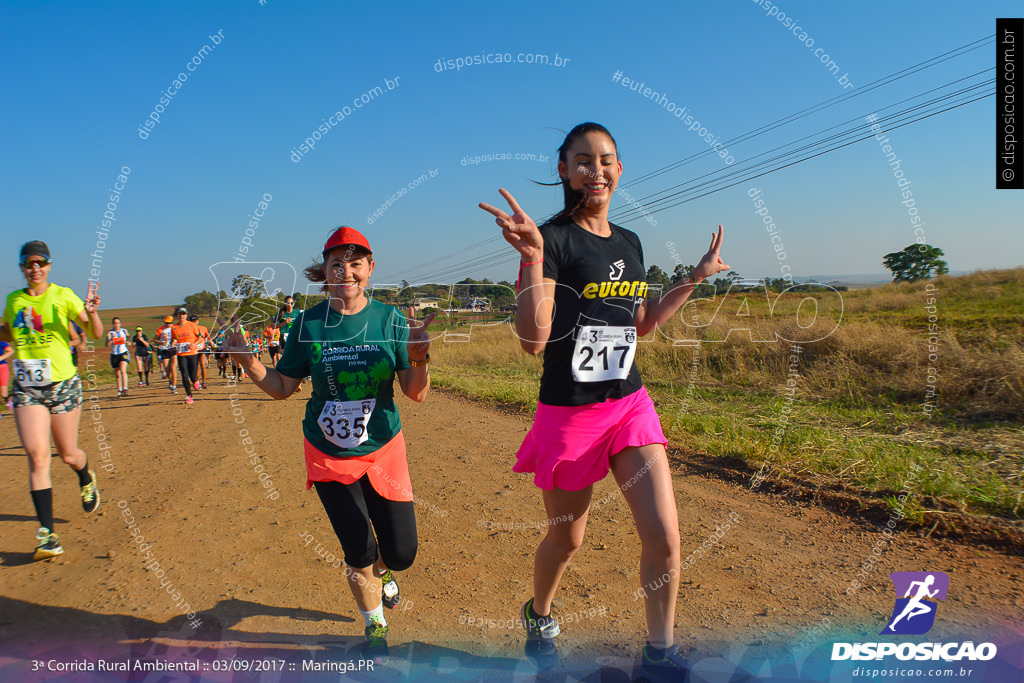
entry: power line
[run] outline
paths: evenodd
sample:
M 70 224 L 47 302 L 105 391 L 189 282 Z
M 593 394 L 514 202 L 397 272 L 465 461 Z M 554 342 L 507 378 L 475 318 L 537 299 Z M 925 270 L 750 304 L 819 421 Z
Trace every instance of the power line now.
M 406 270 L 414 273 L 418 270 L 436 265 L 436 264 L 467 252 L 486 244 L 492 243 L 496 240 L 492 237 L 481 241 L 445 256 L 427 261 L 407 269 Z M 408 280 L 408 277 L 402 278 Z
M 994 41 L 994 34 L 987 37 L 979 39 L 879 79 L 851 92 L 845 93 L 772 122 L 722 143 L 724 148 L 752 139 L 770 131 L 853 98 L 887 85 L 944 62 L 964 55 Z M 623 187 L 631 187 L 705 156 L 716 153 L 714 149 L 709 148 L 667 166 L 657 169 L 635 179 Z
M 795 147 L 777 155 L 745 167 L 735 166 L 710 172 L 686 182 L 635 200 L 635 204 L 640 204 L 648 200 L 654 200 L 639 208 L 632 205 L 613 210 L 608 218 L 617 222 L 628 222 L 662 210 L 667 207 L 651 209 L 673 197 L 726 181 L 734 177 L 762 168 L 768 167 L 773 163 L 811 150 L 820 149 L 825 145 L 834 141 L 847 139 L 870 127 L 861 116 L 787 143 L 744 160 L 740 163 L 747 163 L 820 135 L 841 126 L 858 120 L 858 125 L 833 134 L 812 143 Z M 899 111 L 877 120 L 876 123 L 884 124 L 903 121 L 912 116 L 913 112 L 932 107 L 937 108 L 946 102 L 993 85 L 994 80 L 986 80 L 908 108 Z M 947 107 L 933 113 L 941 113 L 975 101 L 980 97 L 960 102 L 956 107 Z M 895 128 L 929 118 L 932 114 L 913 117 L 907 124 L 901 123 Z M 824 149 L 824 154 L 848 145 L 839 144 L 829 149 Z M 794 164 L 786 164 L 768 170 L 772 172 Z M 800 159 L 796 163 L 821 155 L 813 154 Z M 711 176 L 719 177 L 698 183 L 698 181 Z M 679 188 L 686 188 L 670 194 L 664 194 Z M 891 105 L 878 111 L 890 109 L 896 105 Z M 903 101 L 905 102 L 920 97 L 924 94 Z M 944 87 L 965 79 L 959 79 Z M 734 186 L 730 184 L 717 189 Z M 638 214 L 627 218 L 631 214 Z
M 660 212 L 732 187 L 779 170 L 792 166 L 874 137 L 873 133 L 837 146 L 757 174 L 749 176 L 723 186 L 718 187 L 701 194 L 687 198 L 673 204 L 659 208 L 653 211 L 648 211 L 648 214 Z M 987 94 L 981 95 L 969 100 L 928 114 L 886 129 L 885 132 L 901 128 L 931 117 L 995 95 L 994 91 Z M 642 217 L 638 216 L 620 221 L 627 223 Z
M 653 210 L 643 207 L 647 215 L 660 212 L 829 153 L 868 139 L 873 135 L 856 136 L 870 126 L 863 123 L 830 135 L 815 142 L 791 149 L 743 168 L 721 169 L 659 191 L 640 199 L 636 203 L 663 195 L 652 202 Z M 989 35 L 886 76 L 852 92 L 843 94 L 762 126 L 722 144 L 734 145 L 754 138 L 848 100 L 979 49 L 994 40 L 994 35 Z M 435 270 L 431 267 L 485 245 L 503 241 L 502 236 L 498 235 L 463 249 L 416 266 L 414 277 L 423 281 L 438 279 L 451 273 L 463 274 L 482 268 L 517 261 L 518 255 L 506 247 Z M 995 82 L 988 80 L 904 109 L 878 119 L 875 123 L 895 123 L 885 130 L 901 128 L 991 96 L 994 92 L 970 98 L 947 107 L 920 114 L 920 110 L 942 105 Z M 642 176 L 622 187 L 631 187 L 716 152 L 709 148 Z M 742 163 L 748 163 L 859 120 L 859 116 L 745 159 Z M 992 70 L 988 68 L 875 110 L 883 112 Z M 615 210 L 615 222 L 627 223 L 644 217 L 637 208 L 626 206 Z M 671 200 L 685 194 L 698 192 L 706 188 L 713 188 L 667 205 Z M 784 163 L 772 165 L 800 155 L 806 155 Z M 832 147 L 821 149 L 824 145 L 835 142 Z M 734 182 L 728 181 L 740 175 L 744 176 Z M 714 179 L 696 182 L 717 175 Z M 679 192 L 666 193 L 684 187 Z
M 640 209 L 632 206 L 621 209 L 619 213 L 608 216 L 610 220 L 627 223 L 678 205 L 662 206 L 665 202 L 675 197 L 695 192 L 708 187 L 715 187 L 711 191 L 699 195 L 700 197 L 732 187 L 738 184 L 794 165 L 867 139 L 872 136 L 856 137 L 860 132 L 870 128 L 870 123 L 861 124 L 813 143 L 798 147 L 742 168 L 737 167 L 726 172 L 716 171 L 656 193 L 660 194 L 689 185 L 690 186 L 659 198 Z M 880 125 L 889 125 L 888 131 L 906 126 L 993 95 L 995 90 L 978 96 L 966 94 L 981 88 L 993 85 L 993 80 L 949 94 L 927 103 L 900 111 L 875 121 Z M 745 160 L 750 161 L 792 145 L 798 140 Z M 777 162 L 796 157 L 800 154 L 807 154 L 789 163 L 771 166 Z M 924 113 L 911 114 L 916 110 L 933 105 L 937 105 Z M 720 177 L 698 183 L 700 179 L 716 175 Z M 955 102 L 955 106 L 943 106 L 951 100 Z M 823 149 L 824 145 L 837 141 L 835 145 Z M 736 182 L 728 182 L 738 176 L 744 176 Z M 955 100 L 962 95 L 966 95 L 965 99 Z
M 744 160 L 744 162 L 756 159 L 767 154 L 784 148 L 790 145 L 809 139 L 840 127 L 856 122 L 863 122 L 863 116 L 858 116 L 830 127 L 782 145 Z M 944 89 L 952 85 L 994 69 L 989 68 L 924 92 L 876 110 L 878 112 L 884 112 L 895 107 L 919 98 L 936 91 Z M 638 204 L 665 192 L 686 185 L 682 183 L 635 200 Z M 968 87 L 960 91 L 952 93 L 946 97 L 953 96 L 959 93 L 985 86 L 993 81 L 986 81 Z M 692 182 L 723 171 L 723 168 L 717 171 L 713 171 L 686 182 Z M 908 112 L 930 103 L 926 102 L 916 107 L 911 107 L 903 111 Z M 612 209 L 611 214 L 623 210 L 627 207 L 620 207 L 616 209 Z M 931 103 L 941 101 L 942 97 L 930 102 Z

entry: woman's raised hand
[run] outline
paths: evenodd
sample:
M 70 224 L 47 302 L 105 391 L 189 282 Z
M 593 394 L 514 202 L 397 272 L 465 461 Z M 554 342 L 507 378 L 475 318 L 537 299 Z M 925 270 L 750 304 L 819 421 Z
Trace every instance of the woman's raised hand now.
M 221 317 L 219 315 L 216 320 L 218 326 L 222 329 L 226 327 L 225 336 L 221 348 L 221 352 L 240 355 L 245 354 L 251 357 L 251 352 L 246 343 L 236 311 L 236 313 L 232 315 L 230 327 L 226 326 Z M 236 362 L 241 358 L 235 358 Z
M 530 263 L 538 261 L 543 257 L 543 239 L 535 223 L 522 209 L 511 194 L 503 188 L 498 191 L 508 203 L 513 213 L 511 215 L 502 210 L 481 201 L 479 207 L 495 216 L 497 225 L 502 228 L 502 233 L 505 239 L 521 254 L 522 260 Z
M 429 352 L 430 338 L 426 330 L 437 314 L 436 312 L 431 314 L 421 321 L 415 319 L 415 309 L 410 306 L 407 321 L 409 327 L 408 354 L 411 359 L 421 363 L 424 360 Z
M 724 229 L 722 225 L 719 226 L 717 234 L 713 233 L 711 244 L 707 253 L 703 256 L 698 264 L 694 269 L 692 275 L 696 283 L 707 279 L 721 272 L 730 270 L 730 266 L 724 263 L 719 255 L 724 238 Z
M 100 300 L 98 293 L 99 281 L 89 281 L 86 297 L 84 303 L 84 308 L 87 312 L 92 313 L 98 311 Z

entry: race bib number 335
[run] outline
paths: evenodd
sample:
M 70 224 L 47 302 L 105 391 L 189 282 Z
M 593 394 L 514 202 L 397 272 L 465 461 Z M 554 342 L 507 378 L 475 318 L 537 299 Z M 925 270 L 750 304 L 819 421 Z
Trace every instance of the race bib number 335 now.
M 369 420 L 375 407 L 376 399 L 363 399 L 365 400 L 343 402 L 333 401 L 327 401 L 318 419 L 318 423 L 325 438 L 336 446 L 346 449 L 358 446 L 368 440 L 367 428 Z
M 578 382 L 593 382 L 626 379 L 632 366 L 636 350 L 636 327 L 595 326 L 581 326 L 579 330 L 572 358 L 572 368 L 574 380 Z

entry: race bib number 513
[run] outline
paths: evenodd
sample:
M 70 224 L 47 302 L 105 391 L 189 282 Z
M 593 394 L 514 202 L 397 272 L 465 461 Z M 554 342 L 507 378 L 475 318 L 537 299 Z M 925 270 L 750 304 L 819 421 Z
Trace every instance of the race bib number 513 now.
M 595 326 L 581 326 L 578 334 L 572 360 L 573 376 L 576 382 L 593 382 L 626 379 L 632 366 L 636 350 L 636 327 Z
M 358 446 L 368 440 L 367 428 L 369 420 L 375 407 L 376 399 L 367 399 L 363 400 L 343 402 L 333 401 L 327 401 L 318 419 L 318 423 L 325 438 L 338 447 L 346 449 Z

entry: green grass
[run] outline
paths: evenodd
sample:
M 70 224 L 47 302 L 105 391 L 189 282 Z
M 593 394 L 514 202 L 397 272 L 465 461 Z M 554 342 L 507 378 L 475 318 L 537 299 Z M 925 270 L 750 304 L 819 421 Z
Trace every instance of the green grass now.
M 766 463 L 782 472 L 826 474 L 843 481 L 872 490 L 903 491 L 911 463 L 917 463 L 929 475 L 911 482 L 907 489 L 917 494 L 941 498 L 972 512 L 1012 516 L 1022 490 L 1019 476 L 1016 481 L 987 466 L 993 456 L 979 450 L 948 447 L 940 442 L 916 443 L 900 440 L 895 433 L 914 415 L 901 405 L 884 414 L 874 407 L 857 409 L 828 402 L 794 400 L 777 452 L 773 453 L 770 448 L 785 399 L 733 389 L 702 389 L 692 392 L 684 410 L 683 393 L 648 386 L 671 444 L 714 455 L 739 457 L 757 467 Z M 539 374 L 509 373 L 488 373 L 485 367 L 449 370 L 439 361 L 432 372 L 433 384 L 486 400 L 518 405 L 528 414 L 535 409 Z

